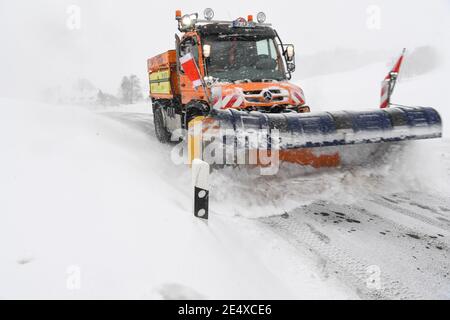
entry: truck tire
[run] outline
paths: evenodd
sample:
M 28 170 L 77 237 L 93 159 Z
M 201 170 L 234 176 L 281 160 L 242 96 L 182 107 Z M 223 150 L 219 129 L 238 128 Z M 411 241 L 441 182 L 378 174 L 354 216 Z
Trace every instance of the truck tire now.
M 184 121 L 184 125 L 185 129 L 189 129 L 189 122 L 195 118 L 195 117 L 207 115 L 209 111 L 209 107 L 204 103 L 196 101 L 189 103 L 186 107 L 186 112 Z
M 165 144 L 170 142 L 171 136 L 171 134 L 167 129 L 165 125 L 163 114 L 162 105 L 156 102 L 153 109 L 154 111 L 154 123 L 155 133 L 157 138 L 160 142 Z

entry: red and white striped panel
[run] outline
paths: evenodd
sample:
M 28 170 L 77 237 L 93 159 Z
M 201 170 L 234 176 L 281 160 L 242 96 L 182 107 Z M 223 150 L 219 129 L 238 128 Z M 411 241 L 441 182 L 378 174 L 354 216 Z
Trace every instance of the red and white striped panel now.
M 382 83 L 381 87 L 381 95 L 380 108 L 385 109 L 383 108 L 388 108 L 390 104 L 390 95 L 393 92 L 389 92 L 392 80 L 393 81 L 395 85 L 396 77 L 392 78 L 391 75 L 398 75 L 403 61 L 406 49 L 403 49 L 401 56 L 399 57 L 394 66 L 392 70 L 387 75 Z
M 389 106 L 389 92 L 390 76 L 389 78 L 384 80 L 381 85 L 382 86 L 381 91 L 381 96 L 380 107 L 381 109 L 388 108 Z
M 213 88 L 212 92 L 213 100 L 213 108 L 216 109 L 238 108 L 244 103 L 244 98 L 242 94 L 236 93 L 236 92 L 223 95 L 222 93 L 222 89 L 220 88 Z
M 237 108 L 241 106 L 244 102 L 244 97 L 241 95 L 235 94 L 231 94 L 222 97 L 222 109 L 233 108 Z
M 304 95 L 302 91 L 293 91 L 291 95 L 292 100 L 293 100 L 296 105 L 301 105 L 305 104 L 305 99 Z

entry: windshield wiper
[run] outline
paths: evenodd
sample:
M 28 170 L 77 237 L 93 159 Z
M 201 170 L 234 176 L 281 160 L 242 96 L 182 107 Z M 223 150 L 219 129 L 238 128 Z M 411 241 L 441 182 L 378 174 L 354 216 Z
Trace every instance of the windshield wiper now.
M 262 83 L 267 82 L 278 82 L 281 80 L 273 79 L 252 79 L 251 82 L 264 82 Z
M 280 80 L 274 79 L 261 79 L 261 82 L 277 82 Z
M 233 82 L 238 84 L 241 83 L 249 83 L 253 81 L 249 79 L 242 79 L 240 80 L 236 80 Z

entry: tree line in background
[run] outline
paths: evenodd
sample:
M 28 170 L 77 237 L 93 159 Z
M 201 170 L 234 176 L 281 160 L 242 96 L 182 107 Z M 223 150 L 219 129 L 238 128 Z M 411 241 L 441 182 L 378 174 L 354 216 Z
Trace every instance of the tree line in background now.
M 78 79 L 70 89 L 64 89 L 59 86 L 45 90 L 43 96 L 44 100 L 48 102 L 59 103 L 80 104 L 109 106 L 128 105 L 133 104 L 143 100 L 144 96 L 140 80 L 137 76 L 132 74 L 128 76 L 124 76 L 121 81 L 118 91 L 116 95 L 106 92 L 98 88 L 90 81 L 86 79 Z
M 105 106 L 124 104 L 128 105 L 133 104 L 142 100 L 143 96 L 141 84 L 139 78 L 135 75 L 128 76 L 124 76 L 121 81 L 119 89 L 118 96 L 115 96 L 111 94 L 105 93 L 101 90 L 99 90 L 97 96 L 97 100 L 98 104 Z

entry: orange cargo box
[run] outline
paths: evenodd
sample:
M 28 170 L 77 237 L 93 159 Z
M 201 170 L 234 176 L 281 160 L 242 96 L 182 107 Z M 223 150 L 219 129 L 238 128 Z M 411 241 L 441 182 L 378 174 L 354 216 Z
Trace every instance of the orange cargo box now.
M 157 71 L 163 69 L 169 69 L 172 65 L 176 64 L 176 52 L 175 50 L 171 50 L 166 52 L 149 59 L 148 60 L 147 62 L 148 66 L 148 71 L 149 73 Z

